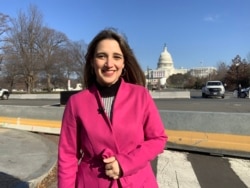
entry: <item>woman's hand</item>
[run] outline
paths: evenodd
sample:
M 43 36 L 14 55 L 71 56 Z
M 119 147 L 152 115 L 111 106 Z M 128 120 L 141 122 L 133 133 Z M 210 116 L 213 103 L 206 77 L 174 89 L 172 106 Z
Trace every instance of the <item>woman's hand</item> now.
M 110 158 L 103 159 L 103 161 L 105 164 L 105 174 L 109 177 L 115 179 L 119 179 L 121 174 L 121 170 L 118 162 L 115 157 L 108 157 Z

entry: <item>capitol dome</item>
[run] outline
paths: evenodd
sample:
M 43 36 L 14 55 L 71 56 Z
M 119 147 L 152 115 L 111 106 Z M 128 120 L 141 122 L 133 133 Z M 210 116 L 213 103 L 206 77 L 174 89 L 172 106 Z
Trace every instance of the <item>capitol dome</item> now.
M 158 69 L 163 68 L 167 69 L 171 68 L 169 69 L 173 68 L 173 61 L 171 55 L 167 50 L 167 48 L 165 44 L 164 49 L 159 58 L 158 62 L 157 66 L 158 64 Z

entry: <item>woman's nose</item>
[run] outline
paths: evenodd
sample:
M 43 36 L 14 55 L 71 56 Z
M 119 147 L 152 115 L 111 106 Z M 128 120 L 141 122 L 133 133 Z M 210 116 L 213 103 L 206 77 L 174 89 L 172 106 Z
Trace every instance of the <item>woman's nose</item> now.
M 108 67 L 112 67 L 113 65 L 113 59 L 109 57 L 107 57 L 105 65 Z

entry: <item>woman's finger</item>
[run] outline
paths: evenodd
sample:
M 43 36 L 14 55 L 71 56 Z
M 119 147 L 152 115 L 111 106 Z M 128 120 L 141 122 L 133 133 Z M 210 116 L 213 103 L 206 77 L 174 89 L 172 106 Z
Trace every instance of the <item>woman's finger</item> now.
M 107 158 L 103 159 L 103 162 L 106 163 L 111 163 L 115 161 L 116 159 L 116 158 L 112 156 L 112 157 Z

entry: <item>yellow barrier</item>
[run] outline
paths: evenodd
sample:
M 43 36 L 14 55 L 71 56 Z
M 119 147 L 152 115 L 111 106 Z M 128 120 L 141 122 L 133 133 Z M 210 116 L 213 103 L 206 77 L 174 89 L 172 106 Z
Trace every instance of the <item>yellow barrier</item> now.
M 61 121 L 48 120 L 32 119 L 21 118 L 5 117 L 0 117 L 0 127 L 11 128 L 22 130 L 32 131 L 37 132 L 49 133 L 54 134 L 60 134 L 61 122 Z
M 46 127 L 59 128 L 61 127 L 61 121 L 48 120 L 32 119 L 20 118 L 4 117 L 0 117 L 0 123 L 7 123 L 19 125 L 30 125 Z
M 166 130 L 167 135 L 168 134 L 169 138 L 169 142 L 171 142 L 175 144 L 182 145 L 197 147 L 213 149 L 220 149 L 233 151 L 237 151 L 250 152 L 250 135 L 248 136 L 240 135 L 236 135 L 220 133 L 197 132 L 191 131 L 184 131 L 170 130 Z
M 225 150 L 234 151 L 239 151 L 246 152 L 250 153 L 250 136 L 237 135 L 218 133 L 199 132 L 193 131 L 166 130 L 167 136 L 168 134 L 169 139 L 168 141 L 174 144 L 201 148 Z M 46 120 L 36 119 L 16 118 L 12 117 L 0 117 L 0 127 L 12 128 L 31 131 L 49 133 L 56 134 L 60 134 L 61 121 Z

